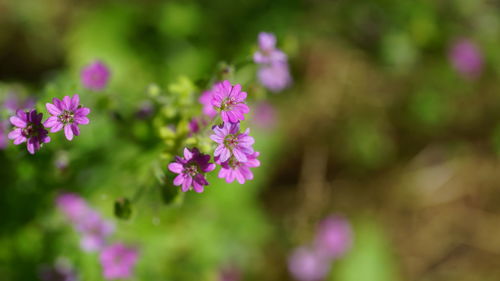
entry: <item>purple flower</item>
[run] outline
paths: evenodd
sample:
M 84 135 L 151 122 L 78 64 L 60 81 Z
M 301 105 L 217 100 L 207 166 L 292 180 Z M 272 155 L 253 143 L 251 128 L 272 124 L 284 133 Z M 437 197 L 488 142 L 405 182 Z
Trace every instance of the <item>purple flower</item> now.
M 196 148 L 191 149 L 185 148 L 184 151 L 184 158 L 177 156 L 175 162 L 169 164 L 168 167 L 171 172 L 178 174 L 172 183 L 177 186 L 182 186 L 182 191 L 185 192 L 192 188 L 199 193 L 203 192 L 204 186 L 209 184 L 205 178 L 204 174 L 215 169 L 215 164 L 209 163 L 210 159 L 210 155 L 203 154 Z
M 104 248 L 100 255 L 100 261 L 103 268 L 103 275 L 105 279 L 110 280 L 117 279 L 128 278 L 133 275 L 133 270 L 137 261 L 138 257 L 138 252 L 136 249 L 128 247 L 120 243 L 115 244 L 111 245 Z
M 239 123 L 235 124 L 229 123 L 225 123 L 222 125 L 213 127 L 214 134 L 210 136 L 212 140 L 219 144 L 214 152 L 214 157 L 219 157 L 219 162 L 225 162 L 229 160 L 232 154 L 238 162 L 244 162 L 248 161 L 248 155 L 254 153 L 252 146 L 254 143 L 253 137 L 249 136 L 249 128 L 244 133 L 240 133 L 240 127 Z
M 199 98 L 199 102 L 203 105 L 203 114 L 211 118 L 215 117 L 217 115 L 217 111 L 215 110 L 213 104 L 212 106 L 213 93 L 215 89 L 219 83 L 216 83 L 212 88 L 211 90 L 204 91 Z
M 259 51 L 255 52 L 253 58 L 255 63 L 260 64 L 267 64 L 282 63 L 287 61 L 287 57 L 285 53 L 280 50 L 276 48 L 276 39 L 275 35 L 271 33 L 261 32 L 258 36 L 259 47 Z
M 218 176 L 220 178 L 225 178 L 227 183 L 231 183 L 236 179 L 240 184 L 244 184 L 246 180 L 253 180 L 253 174 L 249 168 L 260 167 L 260 161 L 256 159 L 259 155 L 259 152 L 254 152 L 253 154 L 247 155 L 247 162 L 241 162 L 232 157 L 226 162 L 220 163 L 221 167 Z
M 8 134 L 8 138 L 15 141 L 12 142 L 16 145 L 26 142 L 29 153 L 34 154 L 40 148 L 43 143 L 47 143 L 51 140 L 41 121 L 43 117 L 42 113 L 37 114 L 37 110 L 32 110 L 28 112 L 18 110 L 15 116 L 10 117 L 10 121 L 16 128 Z
M 0 150 L 1 150 L 5 149 L 8 143 L 7 133 L 8 129 L 8 125 L 6 120 L 2 121 L 0 121 Z
M 268 89 L 273 92 L 277 92 L 281 91 L 286 88 L 291 84 L 292 80 L 289 71 L 288 63 L 284 62 L 282 63 L 275 63 L 268 65 L 264 65 L 259 68 L 257 76 L 261 84 Z
M 295 279 L 302 281 L 312 281 L 323 280 L 329 272 L 330 268 L 330 261 L 325 259 L 320 255 L 313 249 L 304 247 L 300 247 L 295 250 L 290 257 L 288 265 L 290 273 L 294 276 Z
M 90 113 L 90 109 L 82 106 L 81 107 L 79 97 L 76 93 L 72 98 L 65 96 L 62 101 L 57 98 L 53 98 L 53 103 L 46 103 L 46 107 L 48 111 L 52 116 L 47 119 L 44 124 L 46 127 L 51 128 L 50 132 L 54 133 L 59 131 L 64 128 L 64 132 L 67 139 L 71 141 L 74 135 L 78 136 L 80 132 L 78 125 L 84 125 L 89 123 L 89 120 L 86 116 Z
M 459 39 L 453 43 L 449 51 L 449 58 L 453 66 L 464 78 L 471 79 L 477 78 L 481 74 L 483 66 L 483 59 L 480 51 L 477 45 L 473 42 L 467 39 Z
M 57 197 L 56 202 L 59 209 L 63 212 L 73 225 L 76 230 L 82 235 L 81 240 L 81 248 L 87 251 L 97 251 L 102 249 L 106 244 L 106 240 L 114 231 L 114 225 L 110 222 L 103 219 L 97 212 L 90 208 L 85 200 L 81 197 L 72 193 L 63 193 Z
M 91 210 L 86 201 L 81 197 L 73 193 L 63 193 L 57 197 L 56 202 L 58 207 L 66 216 L 71 222 L 76 223 L 80 222 Z
M 214 90 L 211 102 L 214 107 L 220 112 L 222 120 L 225 122 L 236 123 L 245 119 L 244 114 L 249 113 L 249 107 L 244 103 L 247 96 L 247 92 L 241 92 L 241 85 L 239 84 L 232 86 L 229 81 L 226 80 L 216 85 Z
M 352 233 L 350 225 L 348 221 L 344 217 L 337 215 L 332 215 L 322 221 L 319 226 L 315 242 L 315 248 L 324 256 L 328 258 L 338 258 L 342 256 L 351 248 L 352 242 Z
M 207 121 L 205 119 L 199 118 L 192 118 L 188 125 L 190 133 L 189 132 L 189 136 L 191 136 L 199 132 L 201 128 L 205 127 L 207 125 Z
M 110 222 L 105 220 L 95 211 L 91 210 L 83 217 L 78 221 L 75 227 L 82 235 L 80 244 L 82 249 L 89 252 L 101 250 L 106 244 L 107 239 L 114 231 L 114 225 Z
M 81 79 L 83 86 L 87 89 L 95 91 L 99 91 L 105 88 L 108 82 L 110 76 L 110 72 L 107 66 L 103 62 L 99 61 L 94 61 L 94 62 L 84 67 L 81 73 Z

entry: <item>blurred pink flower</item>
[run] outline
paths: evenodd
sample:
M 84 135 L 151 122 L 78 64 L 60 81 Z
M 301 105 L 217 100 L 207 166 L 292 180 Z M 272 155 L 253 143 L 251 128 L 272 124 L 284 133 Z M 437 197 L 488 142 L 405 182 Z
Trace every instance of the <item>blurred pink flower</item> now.
M 138 253 L 136 249 L 128 247 L 120 243 L 117 243 L 112 245 L 108 246 L 101 252 L 100 257 L 100 261 L 103 268 L 103 275 L 105 279 L 109 280 L 125 278 L 129 278 L 133 274 L 133 270 L 137 261 L 138 257 Z
M 213 94 L 215 90 L 219 83 L 215 83 L 212 88 L 212 89 L 205 91 L 202 93 L 198 100 L 203 106 L 203 114 L 211 118 L 215 117 L 217 114 L 217 112 L 212 104 L 212 102 Z
M 20 95 L 15 92 L 10 92 L 7 97 L 4 101 L 4 106 L 10 113 L 14 113 L 18 110 L 28 110 L 32 109 L 35 105 L 35 100 L 33 97 L 29 97 L 25 99 L 21 98 Z
M 73 224 L 78 222 L 89 213 L 90 209 L 85 200 L 81 197 L 73 193 L 63 193 L 57 197 L 56 202 L 58 207 L 66 216 Z
M 1 121 L 0 122 L 0 150 L 1 150 L 5 149 L 8 143 L 8 136 L 7 138 L 9 128 L 8 127 L 8 122 L 5 120 Z
M 344 217 L 337 215 L 331 215 L 322 221 L 319 226 L 315 242 L 315 247 L 320 254 L 329 258 L 340 258 L 352 247 L 352 232 L 350 224 Z
M 107 239 L 114 231 L 114 226 L 111 222 L 104 220 L 96 211 L 90 211 L 83 217 L 80 220 L 75 226 L 76 228 L 82 235 L 80 244 L 82 249 L 89 252 L 99 251 L 106 245 Z
M 294 278 L 300 281 L 312 281 L 323 280 L 329 272 L 330 268 L 330 261 L 317 253 L 314 248 L 300 247 L 295 250 L 290 257 L 288 266 L 290 272 Z
M 468 39 L 463 38 L 455 41 L 452 45 L 449 51 L 449 58 L 454 68 L 465 78 L 469 79 L 473 79 L 479 77 L 482 71 L 483 67 L 483 60 L 481 52 L 477 45 L 472 41 Z
M 279 92 L 283 90 L 288 87 L 292 83 L 292 79 L 290 75 L 289 68 L 287 63 L 274 63 L 269 65 L 262 65 L 259 69 L 257 75 L 259 80 L 261 84 L 272 92 Z
M 94 91 L 98 91 L 103 90 L 106 86 L 110 77 L 110 72 L 108 68 L 102 61 L 97 60 L 84 67 L 81 72 L 81 81 L 83 86 L 87 89 Z

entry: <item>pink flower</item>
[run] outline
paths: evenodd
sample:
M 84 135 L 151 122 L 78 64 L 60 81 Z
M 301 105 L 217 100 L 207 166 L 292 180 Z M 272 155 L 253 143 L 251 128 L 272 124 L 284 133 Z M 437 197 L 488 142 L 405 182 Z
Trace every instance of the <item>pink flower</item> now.
M 236 160 L 240 162 L 244 162 L 248 161 L 247 155 L 251 155 L 254 151 L 252 147 L 254 143 L 254 138 L 249 135 L 249 128 L 244 133 L 240 133 L 240 127 L 239 123 L 235 124 L 229 123 L 225 123 L 220 126 L 216 126 L 213 128 L 214 134 L 210 136 L 212 140 L 219 144 L 216 148 L 214 152 L 214 157 L 219 157 L 220 162 L 225 162 L 229 160 L 231 156 L 234 156 Z
M 110 72 L 107 66 L 103 62 L 99 61 L 94 61 L 94 62 L 84 67 L 81 72 L 81 81 L 84 87 L 90 90 L 99 91 L 105 88 L 108 82 L 110 76 Z
M 89 252 L 98 251 L 102 249 L 106 245 L 107 239 L 110 235 L 114 233 L 114 225 L 110 222 L 103 219 L 100 214 L 92 210 L 83 217 L 79 220 L 75 226 L 77 230 L 81 233 L 82 237 L 80 243 L 82 249 Z
M 477 78 L 481 74 L 483 66 L 483 60 L 481 52 L 477 45 L 473 42 L 467 39 L 458 39 L 451 47 L 449 53 L 449 58 L 454 68 L 464 77 L 468 79 L 472 79 Z
M 225 178 L 227 183 L 231 183 L 236 179 L 240 184 L 244 184 L 246 180 L 253 180 L 253 174 L 249 168 L 260 167 L 260 161 L 256 159 L 259 155 L 259 152 L 254 152 L 253 154 L 247 155 L 247 162 L 239 162 L 236 158 L 232 157 L 227 161 L 219 164 L 222 165 L 218 175 L 219 178 Z
M 107 239 L 114 231 L 114 225 L 110 222 L 103 219 L 99 213 L 92 209 L 82 197 L 72 193 L 63 193 L 57 197 L 56 202 L 58 207 L 66 216 L 72 224 L 76 231 L 78 231 L 81 235 L 81 239 L 80 244 L 82 249 L 89 252 L 101 250 L 106 245 Z
M 290 257 L 289 261 L 288 266 L 290 272 L 294 277 L 296 279 L 300 281 L 314 281 L 323 280 L 329 272 L 330 268 L 330 261 L 324 258 L 320 255 L 313 249 L 304 247 L 300 247 L 295 250 Z
M 58 207 L 66 216 L 71 222 L 76 223 L 86 216 L 91 210 L 86 201 L 81 197 L 73 193 L 63 193 L 57 197 L 56 202 Z
M 260 64 L 267 64 L 282 63 L 287 61 L 287 57 L 285 53 L 280 50 L 276 48 L 276 39 L 275 35 L 271 33 L 262 32 L 258 34 L 259 50 L 255 53 L 253 57 L 255 63 Z
M 245 119 L 244 114 L 249 113 L 249 107 L 245 104 L 245 100 L 247 96 L 247 92 L 241 92 L 241 85 L 239 84 L 232 86 L 229 81 L 226 80 L 216 85 L 214 90 L 211 102 L 214 107 L 220 112 L 222 120 L 225 122 L 236 123 Z
M 349 223 L 344 217 L 337 215 L 331 215 L 322 221 L 319 226 L 315 242 L 315 248 L 323 255 L 329 258 L 338 258 L 342 256 L 351 248 L 352 244 L 352 232 L 351 227 Z
M 206 126 L 207 126 L 207 121 L 204 119 L 194 117 L 196 118 L 191 119 L 191 120 L 188 125 L 189 129 L 189 136 L 193 136 L 192 135 L 197 133 L 201 131 L 200 130 Z
M 44 124 L 46 127 L 51 128 L 50 132 L 53 133 L 57 132 L 64 128 L 64 132 L 67 139 L 71 141 L 74 135 L 77 136 L 81 133 L 78 125 L 85 125 L 89 123 L 87 116 L 90 112 L 90 108 L 81 107 L 79 97 L 76 93 L 72 98 L 65 96 L 62 101 L 56 98 L 53 99 L 53 103 L 46 103 L 46 107 L 48 111 L 52 116 L 47 119 Z
M 25 142 L 27 143 L 27 149 L 30 154 L 34 154 L 38 150 L 40 149 L 42 144 L 50 142 L 50 138 L 47 131 L 43 125 L 41 121 L 43 117 L 43 113 L 37 113 L 36 109 L 28 112 L 25 112 L 21 110 L 18 110 L 15 116 L 10 117 L 10 121 L 16 128 L 8 134 L 8 138 L 12 140 L 15 145 L 18 145 Z
M 100 261 L 103 268 L 103 275 L 105 279 L 110 280 L 128 278 L 132 276 L 134 268 L 138 258 L 138 253 L 136 249 L 126 246 L 120 243 L 115 244 L 111 245 L 104 248 L 100 255 Z
M 199 101 L 203 106 L 203 114 L 211 118 L 215 117 L 217 114 L 217 112 L 212 104 L 213 93 L 218 84 L 219 83 L 215 83 L 211 90 L 204 91 L 201 95 L 199 99 Z
M 205 174 L 215 169 L 215 164 L 209 163 L 210 159 L 210 155 L 203 154 L 196 148 L 191 149 L 185 148 L 183 158 L 177 156 L 175 162 L 169 164 L 168 169 L 172 172 L 178 174 L 173 182 L 175 186 L 182 186 L 181 191 L 186 192 L 191 189 L 193 189 L 199 193 L 204 192 L 204 186 L 209 184 L 204 175 Z
M 289 72 L 289 68 L 287 63 L 274 63 L 269 65 L 264 65 L 259 68 L 257 75 L 259 80 L 262 85 L 272 92 L 278 92 L 283 90 L 288 87 L 292 83 L 292 79 Z

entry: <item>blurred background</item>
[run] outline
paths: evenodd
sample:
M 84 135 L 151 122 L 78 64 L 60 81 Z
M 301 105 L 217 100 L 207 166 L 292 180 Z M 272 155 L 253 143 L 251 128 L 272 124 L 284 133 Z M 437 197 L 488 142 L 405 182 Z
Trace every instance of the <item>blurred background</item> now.
M 352 245 L 320 280 L 359 281 L 446 280 L 500 280 L 500 85 L 500 2 L 487 0 L 413 1 L 382 0 L 362 1 L 335 0 L 131 1 L 0 0 L 0 82 L 1 122 L 13 114 L 3 105 L 14 99 L 18 105 L 33 100 L 40 111 L 52 98 L 79 93 L 83 104 L 92 109 L 90 125 L 80 127 L 83 133 L 70 143 L 59 135 L 35 155 L 29 155 L 24 147 L 4 143 L 0 152 L 0 275 L 2 280 L 45 280 L 42 271 L 62 262 L 72 269 L 79 280 L 103 280 L 98 254 L 81 251 L 78 236 L 54 203 L 61 191 L 73 192 L 85 198 L 91 206 L 116 225 L 113 238 L 138 248 L 139 257 L 132 280 L 299 280 L 289 265 L 293 250 L 314 240 L 319 222 L 332 214 L 342 215 L 352 226 Z M 243 185 L 226 183 L 214 174 L 209 176 L 210 184 L 202 195 L 191 192 L 180 195 L 167 183 L 157 179 L 173 156 L 176 139 L 163 130 L 170 123 L 180 127 L 176 107 L 154 105 L 150 116 L 137 115 L 155 96 L 199 95 L 212 75 L 218 72 L 230 65 L 233 81 L 243 84 L 253 102 L 251 127 L 256 150 L 261 152 L 261 167 L 254 169 L 255 178 Z M 260 31 L 275 32 L 279 47 L 288 55 L 293 84 L 279 94 L 268 93 L 254 82 L 255 65 L 242 63 L 252 58 Z M 102 92 L 87 91 L 80 84 L 80 69 L 97 58 L 106 63 L 112 73 L 108 87 Z M 125 220 L 114 206 L 120 197 L 131 200 L 131 217 Z M 0 140 L 5 143 L 6 124 Z

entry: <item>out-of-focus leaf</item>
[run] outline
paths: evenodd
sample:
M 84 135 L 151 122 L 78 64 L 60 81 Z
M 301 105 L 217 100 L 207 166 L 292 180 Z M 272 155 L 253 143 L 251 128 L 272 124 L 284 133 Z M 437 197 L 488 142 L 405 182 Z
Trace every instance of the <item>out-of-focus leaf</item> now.
M 132 213 L 132 205 L 129 199 L 125 198 L 120 198 L 115 201 L 114 208 L 114 213 L 117 218 L 124 219 L 126 220 L 130 218 Z

